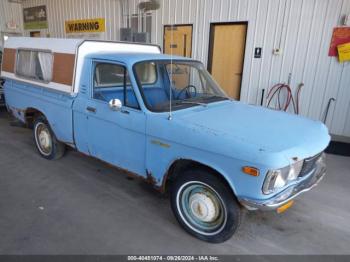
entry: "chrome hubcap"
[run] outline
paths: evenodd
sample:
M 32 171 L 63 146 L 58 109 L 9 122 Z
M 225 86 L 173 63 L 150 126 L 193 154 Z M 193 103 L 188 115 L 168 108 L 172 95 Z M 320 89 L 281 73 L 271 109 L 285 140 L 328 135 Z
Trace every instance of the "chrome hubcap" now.
M 41 153 L 45 155 L 49 155 L 51 154 L 52 146 L 52 140 L 50 132 L 47 127 L 43 124 L 42 125 L 41 123 L 37 125 L 36 130 L 36 141 L 38 145 L 38 147 Z
M 211 222 L 215 220 L 218 217 L 219 211 L 213 199 L 212 199 L 206 195 L 201 193 L 197 193 L 192 196 L 191 196 L 189 201 L 190 203 L 189 205 L 191 209 L 191 211 L 195 217 L 204 222 Z
M 42 131 L 39 135 L 39 140 L 41 147 L 46 148 L 48 148 L 50 145 L 50 140 L 49 135 L 46 131 Z
M 214 235 L 222 231 L 227 221 L 227 213 L 223 202 L 219 194 L 207 184 L 198 181 L 191 181 L 181 186 L 177 194 L 177 208 L 182 219 L 188 227 L 197 232 L 204 235 Z

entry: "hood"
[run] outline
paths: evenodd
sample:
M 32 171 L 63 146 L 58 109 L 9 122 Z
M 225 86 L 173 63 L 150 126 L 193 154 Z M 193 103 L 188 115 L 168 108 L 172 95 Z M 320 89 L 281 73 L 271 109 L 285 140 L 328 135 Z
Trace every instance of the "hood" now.
M 237 150 L 242 152 L 246 151 L 248 155 L 253 153 L 252 150 L 256 152 L 282 153 L 287 159 L 302 159 L 313 156 L 323 151 L 328 146 L 330 139 L 326 126 L 320 122 L 311 120 L 304 117 L 260 107 L 248 105 L 234 101 L 227 101 L 220 103 L 212 104 L 205 108 L 201 107 L 197 107 L 178 117 L 177 120 L 181 121 L 185 126 L 189 126 L 198 131 L 209 133 L 215 136 L 217 140 L 224 139 L 223 146 L 228 143 L 237 147 Z

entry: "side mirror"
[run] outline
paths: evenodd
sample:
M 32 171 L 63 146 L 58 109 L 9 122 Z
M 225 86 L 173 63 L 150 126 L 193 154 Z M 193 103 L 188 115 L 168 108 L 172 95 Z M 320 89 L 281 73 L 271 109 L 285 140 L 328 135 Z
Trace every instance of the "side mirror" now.
M 110 99 L 109 105 L 110 109 L 114 111 L 121 111 L 122 107 L 122 102 L 118 99 L 112 99 L 111 101 Z

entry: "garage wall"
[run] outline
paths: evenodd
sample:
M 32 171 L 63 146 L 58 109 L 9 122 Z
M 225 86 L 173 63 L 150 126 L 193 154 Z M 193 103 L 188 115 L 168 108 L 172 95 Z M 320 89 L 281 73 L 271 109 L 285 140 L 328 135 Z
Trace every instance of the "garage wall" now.
M 152 33 L 152 42 L 163 45 L 163 26 L 169 24 L 193 24 L 193 58 L 200 60 L 207 64 L 208 56 L 210 22 L 228 22 L 249 21 L 241 97 L 244 102 L 255 104 L 260 104 L 263 89 L 267 89 L 279 82 L 287 82 L 291 73 L 291 85 L 294 91 L 300 83 L 306 84 L 301 95 L 301 114 L 314 119 L 323 120 L 329 99 L 333 97 L 337 101 L 331 104 L 327 124 L 332 134 L 350 137 L 350 63 L 340 64 L 337 59 L 328 57 L 328 51 L 333 28 L 340 25 L 342 19 L 345 14 L 350 14 L 350 0 L 159 0 L 161 8 L 153 12 Z M 64 21 L 71 19 L 106 17 L 107 26 L 107 32 L 99 35 L 101 39 L 116 40 L 120 39 L 119 28 L 127 25 L 126 15 L 141 14 L 137 4 L 142 0 L 24 0 L 23 7 L 28 7 L 46 4 L 49 18 L 49 30 L 43 30 L 43 35 L 48 34 L 52 37 L 72 37 L 64 33 Z M 254 47 L 263 47 L 263 59 L 254 59 Z M 271 51 L 275 48 L 282 48 L 283 52 L 282 56 L 274 56 Z M 22 20 L 21 13 L 18 19 Z M 25 34 L 30 35 L 27 30 Z
M 1 0 L 3 1 L 0 1 L 0 38 L 1 36 L 0 43 L 0 49 L 2 45 L 2 36 L 6 33 L 22 33 L 23 29 L 22 9 L 21 4 L 11 3 L 10 2 Z M 13 21 L 19 26 L 15 29 L 8 29 L 6 25 L 9 21 Z
M 241 99 L 246 102 L 253 104 L 260 104 L 262 93 L 262 89 L 266 89 L 280 82 L 287 82 L 291 73 L 291 86 L 295 90 L 300 83 L 305 84 L 301 97 L 301 114 L 316 119 L 323 120 L 329 99 L 333 97 L 337 100 L 331 105 L 327 123 L 333 134 L 350 137 L 350 63 L 340 64 L 337 59 L 328 57 L 328 52 L 333 28 L 339 25 L 345 14 L 350 14 L 350 0 L 191 0 L 160 0 L 162 8 L 154 12 L 156 22 L 153 42 L 163 44 L 163 24 L 193 24 L 193 57 L 202 61 L 207 65 L 210 23 L 214 22 L 243 21 L 249 21 Z M 128 10 L 130 14 L 139 13 L 138 4 L 141 0 L 130 0 Z M 263 47 L 263 59 L 254 59 L 254 47 Z M 272 52 L 274 48 L 282 48 L 283 52 L 282 56 L 274 56 Z
M 23 3 L 23 8 L 42 5 L 46 5 L 47 7 L 48 20 L 49 28 L 41 31 L 43 38 L 48 34 L 52 37 L 65 38 L 76 37 L 83 38 L 94 38 L 112 40 L 120 39 L 119 33 L 122 20 L 120 2 L 119 0 L 25 0 Z M 106 33 L 91 35 L 66 34 L 64 24 L 65 20 L 85 19 L 90 18 L 106 18 Z M 29 36 L 29 31 L 25 31 L 25 35 Z M 38 30 L 31 30 L 34 31 L 40 31 Z

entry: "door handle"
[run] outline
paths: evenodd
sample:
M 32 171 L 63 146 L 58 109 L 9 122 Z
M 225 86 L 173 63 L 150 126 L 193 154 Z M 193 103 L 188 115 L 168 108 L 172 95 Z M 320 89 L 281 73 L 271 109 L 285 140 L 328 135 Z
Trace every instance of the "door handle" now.
M 121 113 L 129 115 L 130 113 L 130 112 L 125 110 L 121 110 Z
M 94 113 L 96 113 L 96 108 L 94 108 L 89 106 L 85 109 L 88 111 Z

